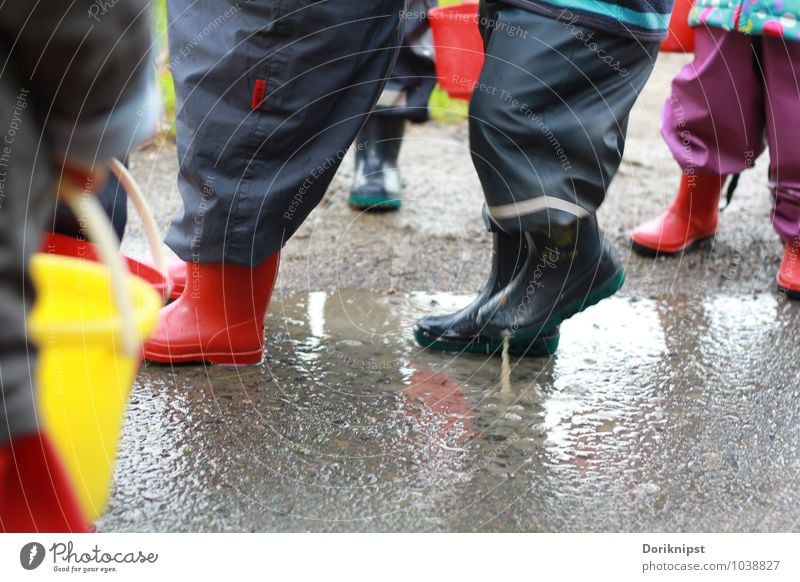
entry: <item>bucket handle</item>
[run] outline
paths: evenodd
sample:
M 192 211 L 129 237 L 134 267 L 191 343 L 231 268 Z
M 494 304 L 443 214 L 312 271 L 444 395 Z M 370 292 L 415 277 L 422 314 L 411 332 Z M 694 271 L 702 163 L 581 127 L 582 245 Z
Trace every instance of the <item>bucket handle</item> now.
M 94 242 L 102 261 L 109 270 L 112 295 L 120 313 L 122 346 L 123 354 L 132 358 L 137 358 L 140 350 L 140 342 L 134 323 L 132 298 L 125 284 L 129 275 L 129 271 L 118 250 L 119 240 L 104 210 L 96 198 L 76 189 L 68 189 L 65 200 L 75 216 L 82 220 L 90 239 Z
M 171 286 L 171 280 L 168 275 L 166 258 L 162 246 L 162 239 L 151 211 L 144 197 L 138 184 L 129 171 L 119 160 L 112 158 L 108 163 L 109 170 L 117 178 L 139 214 L 155 265 L 156 269 L 164 277 L 167 284 Z

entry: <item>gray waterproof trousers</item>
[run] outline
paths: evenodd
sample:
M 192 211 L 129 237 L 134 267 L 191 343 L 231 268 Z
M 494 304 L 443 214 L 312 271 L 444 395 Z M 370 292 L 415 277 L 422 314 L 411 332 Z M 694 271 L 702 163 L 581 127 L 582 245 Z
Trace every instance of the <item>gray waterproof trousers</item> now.
M 34 290 L 27 266 L 31 256 L 40 246 L 42 229 L 56 201 L 52 191 L 52 172 L 48 149 L 40 147 L 41 129 L 37 118 L 33 115 L 30 92 L 24 84 L 10 82 L 10 78 L 4 76 L 0 89 L 1 127 L 8 132 L 0 139 L 8 138 L 11 142 L 0 145 L 0 265 L 0 446 L 15 436 L 36 432 L 37 428 L 33 383 L 36 361 L 36 348 L 26 337 L 26 319 L 34 300 Z
M 653 68 L 659 46 L 658 42 L 644 42 L 541 15 L 492 0 L 481 2 L 486 61 L 470 105 L 470 140 L 473 162 L 481 180 L 486 201 L 484 212 L 491 230 L 538 232 L 552 224 L 566 225 L 595 212 L 602 202 L 622 158 L 629 113 Z
M 340 1 L 279 0 L 221 1 L 170 0 L 168 7 L 170 57 L 178 99 L 177 130 L 179 165 L 178 185 L 185 209 L 172 223 L 165 242 L 185 261 L 212 263 L 227 262 L 254 267 L 282 248 L 323 196 L 344 155 L 378 99 L 401 42 L 400 18 L 405 0 Z

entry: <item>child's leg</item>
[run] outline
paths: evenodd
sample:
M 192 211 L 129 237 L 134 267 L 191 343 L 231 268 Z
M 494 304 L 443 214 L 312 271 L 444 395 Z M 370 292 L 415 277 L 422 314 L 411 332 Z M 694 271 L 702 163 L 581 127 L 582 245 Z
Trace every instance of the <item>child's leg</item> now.
M 36 350 L 26 336 L 26 319 L 34 298 L 33 287 L 27 268 L 31 254 L 39 248 L 42 230 L 54 204 L 49 150 L 42 148 L 40 131 L 33 116 L 24 115 L 12 143 L 7 142 L 0 191 L 0 532 L 45 531 L 83 531 L 86 526 L 70 486 L 48 439 L 41 434 L 35 406 L 34 376 L 36 369 Z M 0 88 L 0 109 L 10 119 L 13 111 L 20 108 L 16 95 L 17 85 L 9 81 Z
M 800 238 L 800 149 L 796 143 L 800 134 L 800 43 L 765 37 L 761 41 L 761 58 L 766 96 L 764 109 L 766 114 L 767 138 L 770 154 L 769 184 L 774 200 L 773 226 L 784 244 L 797 243 Z
M 672 84 L 672 92 L 663 109 L 662 135 L 683 172 L 677 194 L 668 208 L 659 216 L 636 227 L 631 235 L 633 250 L 645 255 L 681 253 L 696 243 L 713 236 L 717 232 L 720 192 L 728 174 L 738 173 L 752 164 L 763 148 L 763 95 L 761 78 L 755 66 L 752 37 L 715 28 L 697 27 L 696 32 L 696 52 L 694 61 L 683 68 Z
M 501 4 L 502 8 L 486 19 L 499 24 L 486 30 L 486 62 L 470 105 L 470 141 L 473 162 L 482 184 L 488 213 L 494 225 L 507 232 L 532 231 L 556 225 L 565 226 L 594 213 L 601 204 L 622 159 L 629 114 L 655 63 L 657 43 L 646 43 Z M 526 33 L 525 39 L 507 33 L 514 25 Z
M 796 143 L 800 129 L 800 43 L 765 37 L 761 41 L 761 64 L 763 68 L 767 137 L 770 153 L 769 186 L 773 197 L 773 225 L 785 246 L 784 254 L 777 277 L 778 289 L 792 299 L 800 299 L 800 153 Z
M 663 107 L 662 134 L 675 159 L 687 175 L 724 175 L 738 173 L 750 166 L 763 149 L 764 118 L 762 80 L 755 64 L 752 37 L 711 27 L 697 27 L 696 32 L 696 56 L 692 63 L 684 67 L 672 82 L 672 93 Z
M 180 105 L 177 115 L 178 185 L 185 207 L 172 223 L 165 241 L 187 264 L 184 293 L 162 311 L 157 328 L 144 347 L 145 359 L 159 363 L 200 362 L 251 364 L 260 361 L 264 339 L 263 316 L 269 304 L 280 250 L 322 198 L 346 152 L 380 94 L 400 43 L 399 26 L 404 0 L 371 0 L 367 2 L 309 2 L 305 0 L 242 2 L 224 13 L 229 17 L 200 48 L 196 44 L 197 27 L 217 18 L 227 3 L 174 0 L 168 3 L 172 71 Z M 234 289 L 235 301 L 227 300 L 226 289 Z M 225 279 L 225 288 L 216 284 Z
M 485 2 L 484 30 L 486 60 L 470 106 L 470 141 L 473 162 L 482 184 L 487 213 L 496 235 L 496 257 L 484 291 L 467 309 L 447 317 L 427 318 L 418 323 L 417 338 L 425 345 L 447 344 L 451 350 L 458 341 L 467 349 L 491 353 L 507 340 L 511 353 L 543 354 L 556 348 L 558 323 L 617 291 L 625 278 L 622 265 L 597 225 L 595 214 L 621 161 L 630 110 L 653 68 L 659 43 L 647 43 L 519 9 L 504 3 Z M 524 36 L 507 34 L 511 30 L 524 31 Z

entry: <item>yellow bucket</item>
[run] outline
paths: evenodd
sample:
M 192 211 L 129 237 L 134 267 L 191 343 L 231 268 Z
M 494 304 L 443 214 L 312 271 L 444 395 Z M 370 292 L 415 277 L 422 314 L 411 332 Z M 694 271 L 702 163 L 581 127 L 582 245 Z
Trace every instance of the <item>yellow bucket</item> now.
M 37 373 L 39 401 L 38 407 L 43 427 L 52 438 L 69 474 L 86 517 L 92 521 L 101 515 L 107 502 L 126 403 L 140 362 L 139 357 L 124 354 L 121 323 L 111 289 L 109 271 L 105 266 L 77 259 L 39 254 L 32 257 L 31 271 L 37 291 L 37 300 L 29 321 L 29 333 L 40 349 Z M 144 281 L 129 275 L 126 284 L 133 306 L 135 329 L 140 338 L 145 338 L 153 331 L 162 302 L 158 294 Z
M 129 393 L 140 363 L 140 344 L 154 329 L 163 299 L 144 281 L 122 271 L 114 250 L 107 254 L 108 266 L 78 259 L 37 253 L 31 261 L 31 273 L 37 293 L 35 305 L 28 321 L 28 334 L 40 349 L 37 372 L 38 404 L 42 427 L 51 437 L 66 468 L 86 518 L 92 522 L 103 513 L 108 500 L 119 439 Z M 104 225 L 100 225 L 100 230 L 111 231 Z

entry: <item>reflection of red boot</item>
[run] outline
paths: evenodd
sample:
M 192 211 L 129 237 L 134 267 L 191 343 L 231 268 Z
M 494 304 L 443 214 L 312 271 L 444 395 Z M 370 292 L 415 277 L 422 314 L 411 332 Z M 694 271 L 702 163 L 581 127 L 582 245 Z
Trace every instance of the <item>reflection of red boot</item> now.
M 676 254 L 701 241 L 712 236 L 716 233 L 718 222 L 720 192 L 727 176 L 709 175 L 697 175 L 690 177 L 683 175 L 676 198 L 661 216 L 638 226 L 631 234 L 633 250 L 646 256 Z
M 88 532 L 89 528 L 80 508 L 68 478 L 48 438 L 40 433 L 19 438 L 0 446 L 0 532 L 45 532 L 68 533 Z
M 475 416 L 475 412 L 466 397 L 462 386 L 442 372 L 436 372 L 423 368 L 417 367 L 410 379 L 410 386 L 404 390 L 405 397 L 418 399 L 425 403 L 433 413 L 442 419 L 442 423 L 436 426 L 436 431 L 441 438 L 445 438 L 455 436 L 457 441 L 464 441 L 471 437 L 474 431 L 473 420 Z
M 269 303 L 279 267 L 279 253 L 276 253 L 255 268 L 229 264 L 186 263 L 186 285 L 180 297 L 162 310 L 157 330 L 144 346 L 144 358 L 150 362 L 169 363 L 208 362 L 218 364 L 257 364 L 262 358 L 264 339 L 264 315 Z
M 785 245 L 784 254 L 776 279 L 779 290 L 787 295 L 788 298 L 795 300 L 800 300 L 800 244 L 796 240 L 794 243 Z

